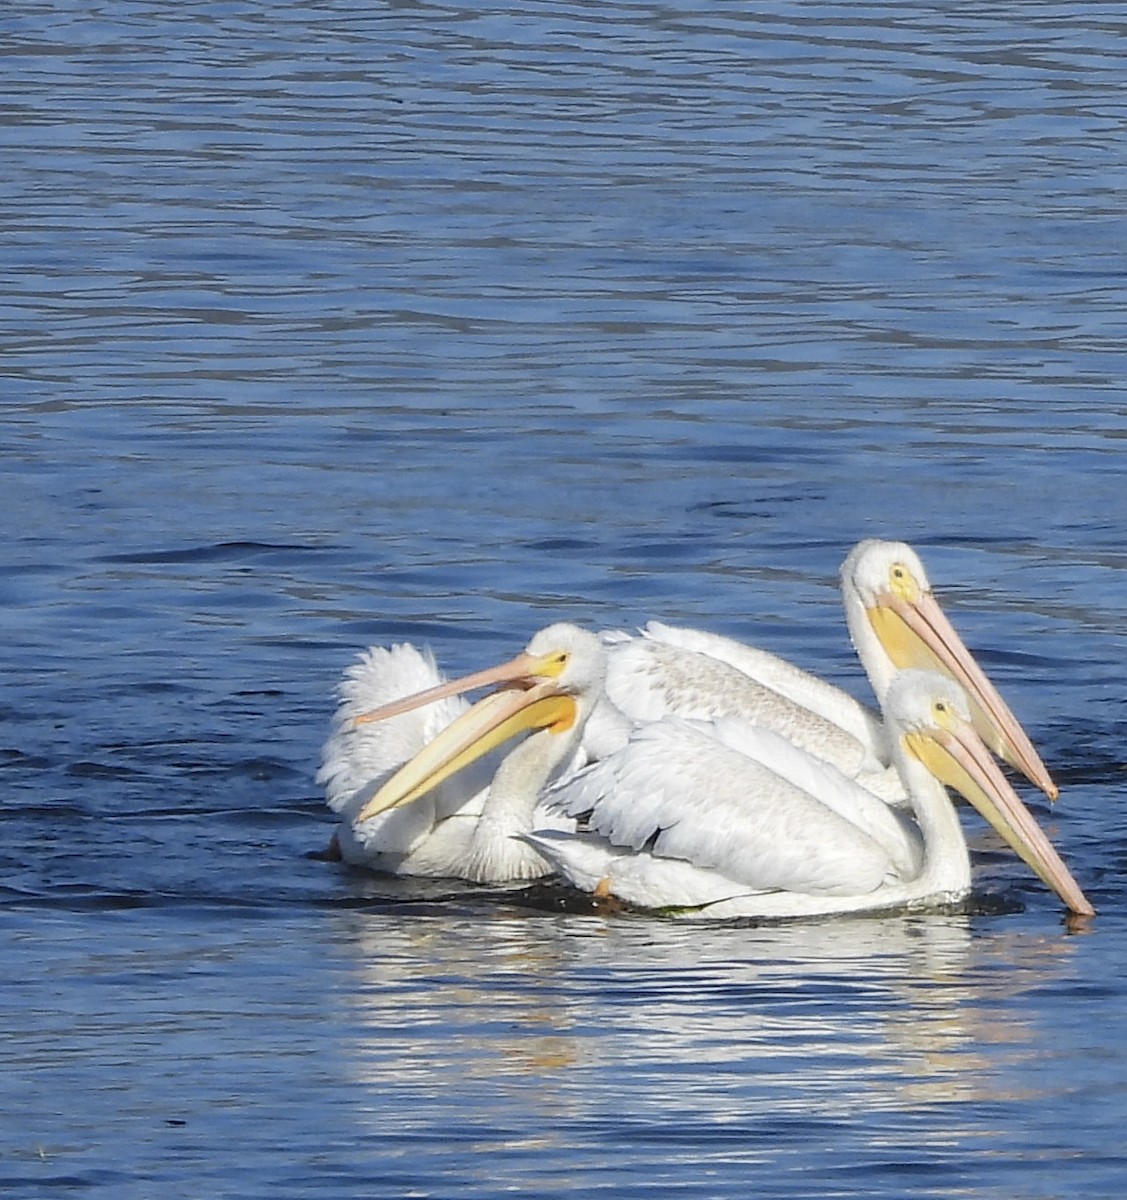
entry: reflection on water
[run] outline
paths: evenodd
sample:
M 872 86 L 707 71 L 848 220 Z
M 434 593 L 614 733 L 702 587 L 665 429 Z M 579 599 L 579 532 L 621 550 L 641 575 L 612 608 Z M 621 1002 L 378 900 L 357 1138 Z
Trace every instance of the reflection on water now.
M 499 906 L 440 906 L 404 914 L 356 907 L 277 913 L 266 905 L 240 910 L 178 908 L 15 917 L 5 934 L 5 955 L 29 968 L 0 991 L 0 1018 L 12 1044 L 0 1094 L 8 1119 L 0 1131 L 0 1179 L 34 1197 L 50 1193 L 51 1179 L 81 1181 L 139 1198 L 175 1170 L 213 1194 L 366 1195 L 377 1178 L 397 1194 L 494 1196 L 508 1189 L 546 1196 L 603 1186 L 640 1197 L 659 1184 L 689 1195 L 738 1194 L 742 1171 L 752 1166 L 788 1175 L 770 1194 L 809 1197 L 809 1178 L 831 1182 L 846 1163 L 872 1162 L 884 1195 L 912 1195 L 918 1169 L 975 1171 L 984 1157 L 1007 1178 L 1032 1153 L 1069 1141 L 1104 1146 L 1117 1120 L 1122 1054 L 1093 1061 L 1086 1081 L 1064 1080 L 1052 1057 L 1075 1063 L 1124 1024 L 1121 1016 L 1095 1031 L 1085 1009 L 1070 1020 L 1062 1006 L 1085 973 L 1075 963 L 1098 939 L 1062 939 L 1013 922 L 1008 930 L 976 928 L 968 916 L 838 922 L 766 929 L 693 929 L 641 919 L 534 915 Z M 1086 1100 L 1095 1120 L 1083 1132 L 1039 1129 L 1033 1145 L 1018 1117 L 1049 1102 Z M 217 1145 L 239 1145 L 237 1160 L 215 1155 Z M 859 1181 L 843 1194 L 872 1194 Z M 969 1194 L 1007 1195 L 1004 1187 Z
M 366 1091 L 380 1136 L 459 1121 L 520 1129 L 524 1138 L 564 1151 L 595 1128 L 609 1148 L 631 1131 L 682 1130 L 686 1144 L 698 1148 L 739 1128 L 755 1141 L 766 1125 L 784 1118 L 804 1145 L 820 1123 L 844 1123 L 875 1138 L 886 1114 L 911 1114 L 950 1104 L 949 1120 L 916 1131 L 920 1143 L 970 1137 L 982 1105 L 1018 1100 L 1012 1072 L 1040 1051 L 1023 998 L 1028 990 L 1051 987 L 1069 967 L 1072 942 L 1017 934 L 988 943 L 974 937 L 969 917 L 831 922 L 792 928 L 685 931 L 622 918 L 508 919 L 500 915 L 479 922 L 425 921 L 406 928 L 391 919 L 349 917 L 341 936 L 354 953 L 355 988 L 335 998 L 359 1019 L 349 1073 Z

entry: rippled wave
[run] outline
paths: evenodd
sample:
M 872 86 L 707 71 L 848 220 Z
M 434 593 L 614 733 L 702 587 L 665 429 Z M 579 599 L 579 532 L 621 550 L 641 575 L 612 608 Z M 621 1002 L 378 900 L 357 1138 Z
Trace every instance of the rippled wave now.
M 1123 18 L 1112 5 L 1018 3 L 984 11 L 901 4 L 733 6 L 564 3 L 510 9 L 384 4 L 14 0 L 0 11 L 4 75 L 0 201 L 0 470 L 3 488 L 0 908 L 5 967 L 0 1186 L 15 1200 L 57 1195 L 444 1195 L 913 1196 L 1118 1195 L 1122 1188 L 1122 762 L 1124 357 Z M 340 671 L 368 641 L 428 640 L 452 671 L 513 651 L 535 627 L 563 617 L 605 626 L 681 620 L 756 641 L 865 694 L 840 614 L 835 573 L 847 546 L 872 533 L 917 543 L 952 617 L 1033 733 L 1064 789 L 1057 808 L 1034 805 L 1102 913 L 1087 935 L 1067 938 L 1043 888 L 968 819 L 981 893 L 969 912 L 931 918 L 700 931 L 598 910 L 572 895 L 375 879 L 323 861 L 331 823 L 312 780 Z

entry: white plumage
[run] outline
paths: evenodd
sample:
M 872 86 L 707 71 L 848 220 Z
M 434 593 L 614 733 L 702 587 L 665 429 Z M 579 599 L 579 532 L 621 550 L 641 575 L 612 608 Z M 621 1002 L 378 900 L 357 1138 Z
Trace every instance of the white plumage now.
M 975 733 L 959 685 L 939 675 L 906 670 L 895 677 L 885 692 L 885 714 L 894 764 L 905 782 L 916 822 L 908 821 L 833 767 L 775 734 L 730 717 L 710 723 L 668 717 L 643 725 L 604 758 L 543 790 L 578 747 L 588 717 L 604 699 L 604 650 L 595 635 L 562 623 L 541 631 L 517 659 L 471 679 L 507 683 L 508 689 L 482 700 L 441 733 L 355 813 L 357 823 L 401 805 L 410 806 L 483 754 L 530 730 L 511 750 L 494 778 L 489 797 L 508 814 L 503 823 L 478 820 L 479 843 L 498 859 L 512 840 L 530 845 L 579 888 L 635 906 L 708 916 L 805 916 L 878 909 L 933 906 L 960 899 L 970 887 L 970 868 L 959 819 L 938 778 L 950 779 L 1075 912 L 1092 912 L 1082 893 Z M 580 825 L 563 831 L 539 828 L 538 818 L 546 809 Z M 407 704 L 435 699 L 434 691 Z
M 536 805 L 539 786 L 556 767 L 579 765 L 572 746 L 530 787 L 525 787 L 520 746 L 515 753 L 494 752 L 475 757 L 406 804 L 369 814 L 373 799 L 403 769 L 470 713 L 470 705 L 456 694 L 402 707 L 395 715 L 377 720 L 363 720 L 369 710 L 447 686 L 430 651 L 399 643 L 389 648 L 371 647 L 345 673 L 317 781 L 324 788 L 328 805 L 342 816 L 331 846 L 347 862 L 398 875 L 463 878 L 482 883 L 531 880 L 552 872 L 535 848 L 514 836 L 533 828 L 573 830 L 574 821 Z M 601 694 L 604 664 L 600 653 L 572 667 L 574 672 L 595 671 L 588 690 L 593 695 Z
M 846 726 L 851 712 L 864 713 L 862 705 L 839 692 L 844 701 L 834 719 L 776 690 L 780 673 L 775 666 L 788 666 L 796 677 L 802 673 L 783 660 L 718 635 L 649 622 L 637 637 L 614 632 L 603 635 L 608 654 L 606 697 L 630 722 L 649 723 L 672 717 L 709 720 L 725 717 L 739 717 L 746 725 L 769 729 L 794 745 L 834 765 L 845 774 L 891 800 L 903 800 L 902 784 L 869 744 Z M 829 688 L 821 680 L 808 676 L 816 684 Z M 759 678 L 748 673 L 752 668 L 760 672 Z
M 732 714 L 778 733 L 890 801 L 904 802 L 903 784 L 892 765 L 890 741 L 880 716 L 835 686 L 767 651 L 705 631 L 650 622 L 637 637 L 615 632 L 604 636 L 608 652 L 606 696 L 629 720 L 652 721 L 668 716 L 709 719 Z M 974 722 L 993 749 L 1054 798 L 1057 790 L 1034 748 L 996 689 L 984 675 L 935 600 L 923 564 L 905 543 L 868 539 L 855 545 L 841 567 L 841 591 L 849 633 L 880 705 L 897 669 L 912 667 L 936 670 L 958 681 L 970 698 Z
M 445 682 L 430 651 L 405 643 L 367 649 L 347 670 L 338 691 L 339 701 L 316 780 L 324 788 L 328 805 L 342 817 L 332 844 L 344 861 L 393 874 L 430 877 L 466 876 L 480 882 L 537 878 L 552 870 L 531 846 L 505 837 L 503 857 L 479 853 L 483 821 L 490 822 L 490 786 L 505 756 L 500 752 L 485 755 L 414 801 L 358 823 L 357 815 L 396 771 L 411 760 L 470 707 L 466 700 L 449 696 L 381 721 L 356 722 L 370 709 L 441 686 Z M 574 828 L 574 822 L 545 811 L 521 825 L 550 828 Z
M 586 829 L 613 846 L 689 862 L 747 886 L 837 894 L 874 890 L 892 872 L 909 877 L 918 873 L 922 849 L 917 828 L 857 784 L 768 731 L 751 729 L 735 718 L 723 718 L 712 725 L 673 718 L 642 727 L 622 751 L 577 773 L 552 789 L 546 797 L 550 806 L 572 817 L 584 816 Z M 805 787 L 786 778 L 779 757 L 798 756 Z M 811 852 L 812 841 L 824 850 L 819 855 Z
M 792 917 L 933 907 L 960 901 L 970 889 L 970 865 L 958 815 L 933 768 L 944 772 L 1077 913 L 1093 911 L 1065 866 L 996 767 L 971 725 L 969 709 L 957 684 L 933 673 L 903 671 L 886 691 L 886 710 L 894 761 L 906 783 L 915 822 L 911 823 L 831 767 L 762 730 L 751 736 L 730 719 L 709 727 L 671 717 L 639 730 L 623 750 L 555 784 L 546 796 L 550 808 L 581 819 L 581 831 L 566 837 L 539 830 L 526 836 L 576 887 L 641 908 L 669 910 L 697 917 Z M 959 768 L 947 761 L 954 745 Z

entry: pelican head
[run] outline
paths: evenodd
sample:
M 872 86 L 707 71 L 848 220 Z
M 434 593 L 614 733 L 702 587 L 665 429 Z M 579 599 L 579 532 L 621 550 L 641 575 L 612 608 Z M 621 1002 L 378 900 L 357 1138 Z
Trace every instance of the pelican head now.
M 965 690 L 972 721 L 985 744 L 1054 800 L 1060 792 L 1023 728 L 972 655 L 934 597 L 924 567 L 917 554 L 906 543 L 868 539 L 854 547 L 842 566 L 842 588 L 850 629 L 856 642 L 875 640 L 882 652 L 883 664 L 873 666 L 873 682 L 879 697 L 895 671 L 908 668 L 937 671 L 956 681 Z
M 974 726 L 972 708 L 959 685 L 948 677 L 931 671 L 902 670 L 893 678 L 885 698 L 884 712 L 898 742 L 894 753 L 906 783 L 917 762 L 935 779 L 959 792 L 992 826 L 1009 845 L 1076 915 L 1093 916 L 1095 911 L 1035 819 L 1003 775 Z
M 537 632 L 522 653 L 501 665 L 460 678 L 363 715 L 358 721 L 383 719 L 434 701 L 490 684 L 498 687 L 455 720 L 395 774 L 368 801 L 355 818 L 359 822 L 422 796 L 464 767 L 505 742 L 524 733 L 544 731 L 550 739 L 544 761 L 546 773 L 573 748 L 604 685 L 606 665 L 604 651 L 597 635 L 568 623 L 557 623 Z

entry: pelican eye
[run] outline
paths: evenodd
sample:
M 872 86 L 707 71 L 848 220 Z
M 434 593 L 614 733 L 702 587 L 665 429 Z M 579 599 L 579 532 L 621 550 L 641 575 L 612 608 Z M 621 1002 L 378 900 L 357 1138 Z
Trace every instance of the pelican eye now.
M 893 563 L 889 569 L 889 587 L 892 592 L 906 602 L 913 603 L 918 599 L 921 589 L 911 569 L 902 563 Z
M 558 678 L 565 669 L 571 656 L 568 651 L 561 650 L 548 654 L 544 660 L 543 673 L 553 678 Z

